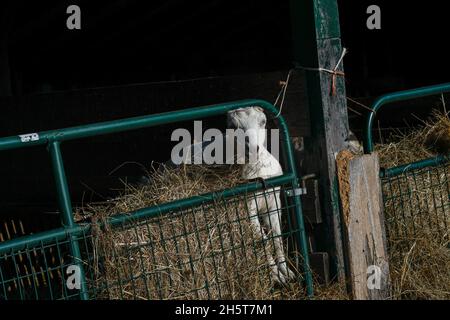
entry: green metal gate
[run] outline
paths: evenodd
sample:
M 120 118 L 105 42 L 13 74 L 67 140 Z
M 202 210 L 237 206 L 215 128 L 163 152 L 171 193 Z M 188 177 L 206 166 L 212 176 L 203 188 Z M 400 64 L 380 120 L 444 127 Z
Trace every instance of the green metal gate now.
M 253 182 L 229 189 L 112 216 L 102 222 L 79 223 L 75 222 L 60 144 L 66 141 L 184 121 L 188 121 L 220 115 L 232 110 L 257 105 L 274 117 L 279 111 L 268 102 L 257 100 L 246 100 L 210 106 L 51 131 L 4 138 L 0 139 L 0 151 L 30 147 L 46 146 L 51 158 L 56 185 L 62 224 L 60 228 L 36 234 L 25 236 L 0 243 L 0 300 L 22 299 L 242 299 L 254 297 L 251 292 L 243 292 L 239 285 L 242 281 L 267 282 L 271 270 L 264 250 L 275 240 L 273 234 L 261 239 L 251 235 L 245 235 L 251 217 L 246 204 L 249 198 L 265 196 L 278 191 L 280 187 L 286 191 L 300 188 L 287 126 L 282 116 L 277 118 L 280 131 L 286 166 L 284 175 L 261 182 Z M 297 281 L 310 297 L 313 291 L 306 238 L 300 199 L 296 192 L 281 192 L 283 202 L 277 205 L 288 218 L 288 230 L 281 235 L 284 244 L 290 243 L 293 248 L 289 253 L 291 264 L 297 271 Z M 105 236 L 104 230 L 122 235 L 124 243 L 98 246 L 101 238 Z M 211 245 L 216 241 L 221 249 L 206 254 L 204 248 Z M 74 274 L 80 274 L 81 287 L 71 286 Z M 225 213 L 227 223 L 217 224 L 217 212 Z M 253 274 L 251 279 L 238 268 L 237 264 L 246 264 L 246 270 Z M 176 253 L 176 257 L 167 255 L 170 246 Z M 155 247 L 161 249 L 156 255 Z
M 440 155 L 430 159 L 427 159 L 393 168 L 383 168 L 380 173 L 382 183 L 388 244 L 393 246 L 392 242 L 401 239 L 408 250 L 419 234 L 426 234 L 433 239 L 448 239 L 450 230 L 450 159 L 449 155 Z M 394 93 L 380 97 L 374 104 L 367 124 L 364 144 L 366 153 L 372 153 L 374 149 L 372 138 L 372 130 L 375 118 L 381 107 L 390 103 L 450 92 L 450 83 Z

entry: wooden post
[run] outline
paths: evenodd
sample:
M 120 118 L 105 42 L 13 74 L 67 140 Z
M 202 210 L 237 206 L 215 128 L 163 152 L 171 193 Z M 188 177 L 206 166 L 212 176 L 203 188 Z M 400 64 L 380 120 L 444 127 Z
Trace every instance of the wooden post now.
M 335 159 L 336 154 L 346 148 L 346 140 L 348 136 L 348 119 L 346 103 L 345 82 L 342 76 L 335 77 L 336 83 L 334 95 L 331 90 L 333 77 L 328 73 L 312 70 L 307 70 L 307 82 L 311 123 L 311 136 L 305 138 L 305 152 L 306 156 L 301 169 L 302 174 L 315 174 L 319 177 L 320 196 L 323 218 L 323 223 L 315 226 L 315 246 L 314 251 L 328 252 L 331 261 L 330 271 L 332 276 L 336 276 L 341 280 L 345 279 L 344 257 L 341 226 L 339 198 Z M 292 25 L 295 63 L 301 66 L 309 68 L 324 68 L 333 70 L 341 56 L 342 52 L 337 0 L 291 0 L 291 16 Z M 342 63 L 338 70 L 343 71 Z
M 386 242 L 385 224 L 383 210 L 381 183 L 379 177 L 379 160 L 377 154 L 373 154 L 361 156 L 355 156 L 347 151 L 339 153 L 337 159 L 341 199 L 342 203 L 345 240 L 344 242 L 348 259 L 348 282 L 354 300 L 384 300 L 390 298 L 390 283 L 388 257 Z

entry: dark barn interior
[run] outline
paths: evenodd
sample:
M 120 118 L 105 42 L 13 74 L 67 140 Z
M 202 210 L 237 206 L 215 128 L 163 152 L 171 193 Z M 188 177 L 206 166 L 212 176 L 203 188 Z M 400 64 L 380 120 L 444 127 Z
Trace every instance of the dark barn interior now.
M 219 0 L 193 2 L 180 0 L 148 1 L 125 0 L 95 1 L 19 1 L 2 1 L 0 11 L 0 137 L 173 110 L 246 98 L 263 98 L 273 102 L 279 90 L 278 83 L 292 66 L 292 42 L 289 0 L 236 2 Z M 342 42 L 350 51 L 345 60 L 347 94 L 367 104 L 382 93 L 436 83 L 445 82 L 450 71 L 449 54 L 442 31 L 447 29 L 446 12 L 440 8 L 441 2 L 436 1 L 426 8 L 403 1 L 360 1 L 340 0 Z M 152 161 L 167 161 L 172 146 L 167 142 L 174 127 L 165 127 L 72 142 L 64 145 L 65 164 L 74 204 L 107 199 L 116 194 L 121 185 L 120 179 L 134 179 L 142 174 L 141 164 L 148 167 Z M 34 219 L 28 228 L 39 230 L 58 225 L 52 175 L 46 151 L 38 148 L 2 153 L 0 160 L 1 190 L 0 211 L 3 219 L 25 215 Z M 370 31 L 365 26 L 367 5 L 378 3 L 382 9 L 382 30 Z M 71 4 L 78 4 L 82 12 L 82 30 L 66 29 L 66 7 Z M 404 118 L 400 112 L 381 117 L 385 126 L 404 126 Z M 350 113 L 355 132 L 360 132 L 365 110 L 352 105 L 361 115 Z M 299 135 L 308 135 L 307 115 L 305 110 L 297 115 Z M 432 107 L 438 102 L 427 100 L 418 103 Z M 223 119 L 214 119 L 209 125 L 223 124 Z M 43 227 L 42 215 L 48 217 Z

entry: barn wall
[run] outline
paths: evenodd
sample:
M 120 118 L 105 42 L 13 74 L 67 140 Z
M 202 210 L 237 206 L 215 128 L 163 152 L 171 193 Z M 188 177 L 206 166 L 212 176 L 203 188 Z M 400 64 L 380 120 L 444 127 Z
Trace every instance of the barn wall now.
M 29 95 L 18 98 L 1 98 L 2 116 L 0 120 L 0 136 L 7 136 L 30 132 L 36 132 L 77 125 L 169 111 L 242 99 L 254 98 L 274 101 L 280 90 L 280 81 L 286 78 L 287 70 L 269 73 L 201 79 L 188 81 L 155 83 Z M 192 123 L 169 126 L 66 143 L 62 149 L 74 201 L 94 199 L 108 194 L 110 189 L 120 187 L 119 179 L 129 176 L 136 177 L 143 173 L 138 165 L 130 164 L 110 175 L 113 170 L 125 162 L 138 162 L 148 167 L 152 160 L 161 162 L 169 159 L 171 149 L 174 144 L 170 142 L 170 135 L 173 130 L 180 127 L 190 128 Z M 43 149 L 28 149 L 4 153 L 0 159 L 0 170 L 5 182 L 1 188 L 6 202 L 40 202 L 53 201 L 53 185 L 48 156 Z M 309 136 L 309 124 L 306 91 L 304 86 L 302 73 L 294 73 L 289 88 L 283 113 L 287 119 L 293 136 Z M 204 127 L 211 126 L 224 129 L 226 122 L 224 116 L 206 121 Z

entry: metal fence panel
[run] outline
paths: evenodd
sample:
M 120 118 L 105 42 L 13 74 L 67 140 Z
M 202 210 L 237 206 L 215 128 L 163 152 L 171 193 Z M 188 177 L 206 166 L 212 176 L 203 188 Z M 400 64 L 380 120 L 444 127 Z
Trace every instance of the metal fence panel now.
M 407 242 L 411 242 L 418 237 L 428 236 L 433 239 L 439 239 L 448 238 L 450 230 L 450 170 L 448 161 L 441 161 L 441 163 L 435 162 L 435 166 L 427 166 L 426 162 L 424 166 L 406 166 L 391 172 L 382 178 L 383 186 L 383 193 L 385 205 L 385 213 L 388 238 L 390 242 L 402 240 Z
M 251 220 L 257 218 L 249 209 L 249 203 L 258 198 L 264 199 L 280 191 L 277 185 L 262 191 L 250 192 L 226 198 L 221 196 L 214 201 L 137 219 L 131 218 L 121 223 L 91 224 L 73 232 L 80 245 L 86 280 L 87 295 L 93 299 L 261 299 L 305 297 L 303 281 L 303 261 L 296 239 L 299 232 L 294 210 L 296 205 L 282 192 L 282 201 L 271 214 L 283 213 L 284 230 L 279 236 L 268 233 L 268 237 L 262 237 L 255 231 Z M 66 284 L 70 280 L 66 270 L 74 263 L 70 257 L 70 240 L 57 236 L 22 247 L 12 247 L 7 253 L 0 256 L 0 299 L 77 299 L 81 293 L 77 290 L 70 290 Z M 272 275 L 276 254 L 276 241 L 280 238 L 287 256 L 285 263 L 297 274 L 297 279 L 288 285 L 289 289 L 275 290 L 277 286 Z

